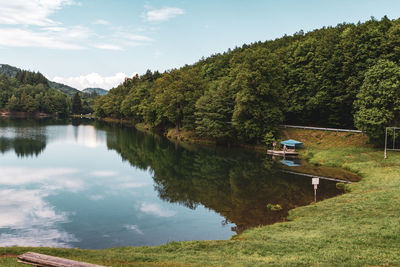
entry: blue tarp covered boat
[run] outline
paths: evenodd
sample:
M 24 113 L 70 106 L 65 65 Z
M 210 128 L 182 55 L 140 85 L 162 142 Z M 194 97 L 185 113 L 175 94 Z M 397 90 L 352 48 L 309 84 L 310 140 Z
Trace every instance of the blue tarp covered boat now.
M 302 142 L 296 140 L 290 139 L 289 140 L 281 141 L 282 146 L 283 145 L 286 145 L 287 148 L 294 148 L 292 149 L 298 148 L 302 148 L 303 144 Z

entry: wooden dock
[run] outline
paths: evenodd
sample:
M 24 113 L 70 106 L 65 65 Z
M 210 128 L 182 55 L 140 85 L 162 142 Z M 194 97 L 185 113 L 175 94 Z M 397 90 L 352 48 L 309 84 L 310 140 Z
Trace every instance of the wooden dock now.
M 281 150 L 267 150 L 267 154 L 272 155 L 281 156 L 285 157 L 286 156 L 296 156 L 299 154 L 296 151 L 290 150 L 285 151 Z

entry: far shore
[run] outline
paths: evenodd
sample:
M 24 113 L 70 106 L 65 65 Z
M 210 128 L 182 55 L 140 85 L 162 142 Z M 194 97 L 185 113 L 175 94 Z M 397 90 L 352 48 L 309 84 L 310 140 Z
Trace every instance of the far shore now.
M 26 112 L 14 112 L 5 110 L 1 110 L 0 113 L 0 117 L 5 118 L 43 118 L 54 117 L 54 115 L 49 114 L 41 112 L 30 113 Z

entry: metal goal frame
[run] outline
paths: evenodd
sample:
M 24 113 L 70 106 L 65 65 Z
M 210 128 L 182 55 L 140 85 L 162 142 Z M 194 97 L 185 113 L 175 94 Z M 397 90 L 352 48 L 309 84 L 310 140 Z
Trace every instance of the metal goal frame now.
M 395 146 L 396 134 L 396 130 L 400 130 L 400 127 L 386 127 L 385 134 L 385 144 L 384 157 L 386 160 L 387 156 L 387 151 L 400 151 L 400 149 L 396 149 Z M 387 140 L 388 130 L 393 130 L 393 141 L 392 148 L 387 148 Z

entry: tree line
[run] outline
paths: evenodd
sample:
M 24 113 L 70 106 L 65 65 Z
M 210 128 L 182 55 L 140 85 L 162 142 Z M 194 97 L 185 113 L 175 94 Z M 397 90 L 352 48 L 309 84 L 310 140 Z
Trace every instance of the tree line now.
M 67 96 L 60 92 L 54 89 L 49 87 L 47 79 L 41 73 L 19 70 L 15 77 L 9 77 L 5 74 L 0 75 L 0 109 L 3 109 L 11 111 L 18 111 L 31 113 L 40 112 L 51 114 L 57 114 L 63 116 L 69 115 L 70 107 L 70 102 Z
M 385 126 L 400 124 L 400 20 L 390 20 L 386 16 L 379 20 L 372 18 L 364 23 L 351 24 L 343 23 L 333 27 L 326 27 L 306 33 L 302 31 L 273 40 L 253 43 L 204 58 L 193 64 L 170 70 L 163 73 L 148 71 L 144 74 L 132 77 L 113 89 L 106 95 L 98 98 L 95 104 L 95 113 L 101 117 L 125 118 L 163 130 L 174 127 L 177 133 L 183 128 L 188 131 L 194 131 L 197 135 L 213 139 L 221 143 L 233 143 L 238 142 L 259 143 L 267 136 L 276 135 L 278 125 L 282 123 L 318 126 L 357 128 L 368 132 L 373 141 L 381 140 Z
M 49 82 L 45 76 L 38 72 L 33 72 L 19 69 L 15 76 L 9 76 L 5 73 L 0 75 L 0 110 L 6 110 L 14 112 L 21 112 L 34 113 L 39 112 L 57 115 L 63 117 L 69 116 L 71 114 L 85 114 L 93 112 L 94 99 L 99 95 L 95 92 L 90 94 L 82 93 L 76 93 L 72 99 L 67 95 L 56 89 L 49 86 Z

